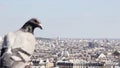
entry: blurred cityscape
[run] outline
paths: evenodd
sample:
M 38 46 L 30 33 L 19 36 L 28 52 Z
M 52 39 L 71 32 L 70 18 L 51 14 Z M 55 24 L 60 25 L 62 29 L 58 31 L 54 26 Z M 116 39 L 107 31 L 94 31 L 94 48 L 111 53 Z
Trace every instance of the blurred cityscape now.
M 64 38 L 56 38 L 52 39 L 48 38 L 36 38 L 37 42 L 35 50 L 31 58 L 31 68 L 120 68 L 120 39 L 80 39 Z
M 120 67 L 120 40 L 118 39 L 79 39 L 63 38 L 57 38 L 53 39 L 45 38 L 35 38 L 37 39 L 37 43 L 35 51 L 32 57 L 31 56 L 32 61 L 37 62 L 37 60 L 39 64 L 43 62 L 47 63 L 50 62 L 48 63 L 53 63 L 53 67 L 52 66 L 47 68 L 51 68 L 56 67 L 61 68 L 83 68 L 81 67 L 90 68 L 88 67 L 92 66 L 96 68 L 98 68 L 94 66 L 108 66 L 103 68 L 120 68 L 119 65 Z M 68 66 L 73 65 L 70 67 Z

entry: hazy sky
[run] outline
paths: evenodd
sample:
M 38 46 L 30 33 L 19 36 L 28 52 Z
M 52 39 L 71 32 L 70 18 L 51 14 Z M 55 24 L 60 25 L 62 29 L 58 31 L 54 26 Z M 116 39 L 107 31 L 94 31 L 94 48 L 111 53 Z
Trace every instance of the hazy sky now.
M 35 31 L 35 35 L 38 37 L 48 37 L 52 38 L 59 37 L 80 38 L 120 38 L 120 0 L 1 0 L 0 3 L 0 35 L 3 36 L 8 32 L 18 30 L 25 22 L 31 18 L 38 18 L 41 22 L 43 26 L 44 30 L 40 31 L 42 30 L 36 29 Z

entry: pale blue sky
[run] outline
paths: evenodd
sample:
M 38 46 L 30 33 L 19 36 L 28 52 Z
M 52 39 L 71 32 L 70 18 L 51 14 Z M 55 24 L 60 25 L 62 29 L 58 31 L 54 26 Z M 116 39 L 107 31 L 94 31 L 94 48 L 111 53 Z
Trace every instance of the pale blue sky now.
M 47 37 L 51 38 L 60 37 L 79 38 L 120 38 L 120 0 L 1 0 L 0 3 L 0 35 L 2 36 L 11 31 L 14 31 L 19 29 L 25 22 L 31 18 L 38 18 L 41 22 L 43 26 L 44 30 L 40 31 L 42 30 L 36 29 L 35 31 L 35 35 L 38 37 Z

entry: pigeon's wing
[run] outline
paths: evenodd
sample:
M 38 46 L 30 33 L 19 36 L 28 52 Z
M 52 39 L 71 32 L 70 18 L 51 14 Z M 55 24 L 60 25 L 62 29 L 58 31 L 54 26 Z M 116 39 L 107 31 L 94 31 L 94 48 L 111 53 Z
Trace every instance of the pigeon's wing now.
M 35 47 L 35 36 L 34 38 L 33 34 L 26 32 L 21 31 L 17 31 L 15 34 L 16 36 L 14 41 L 14 45 L 12 46 L 12 50 L 13 50 L 17 49 L 18 53 L 16 54 L 20 54 L 21 59 L 23 60 L 24 58 L 24 61 L 29 61 L 30 60 L 30 56 L 33 54 Z M 15 52 L 16 52 L 16 51 L 15 50 Z
M 1 52 L 0 63 L 0 67 L 4 66 L 2 67 L 7 66 L 8 66 L 8 67 L 12 65 L 13 62 L 10 58 L 12 54 L 11 49 L 11 47 L 14 43 L 14 37 L 16 36 L 12 35 L 15 33 L 8 33 L 8 34 L 4 36 L 2 47 Z
M 14 61 L 20 61 L 25 62 L 23 61 L 27 62 L 30 61 L 30 58 L 34 51 L 35 47 L 35 36 L 34 38 L 33 34 L 27 32 L 19 31 L 15 31 L 17 32 L 10 33 L 5 36 L 4 39 L 2 47 L 2 51 L 1 49 L 2 53 L 1 55 L 2 57 L 2 62 L 3 64 L 7 64 L 7 66 L 10 66 L 16 62 Z

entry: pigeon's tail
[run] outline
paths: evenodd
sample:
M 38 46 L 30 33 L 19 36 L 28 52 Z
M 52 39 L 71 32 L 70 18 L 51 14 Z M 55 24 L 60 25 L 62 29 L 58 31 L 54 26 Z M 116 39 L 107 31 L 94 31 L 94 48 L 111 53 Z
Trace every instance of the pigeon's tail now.
M 5 49 L 6 48 L 2 48 L 1 50 L 0 59 L 0 68 L 6 68 L 4 67 L 3 66 L 3 62 L 2 64 L 3 60 L 2 60 L 4 55 Z
M 2 56 L 0 56 L 0 68 L 3 68 L 2 60 Z
M 0 56 L 0 68 L 3 67 L 2 64 L 2 60 L 3 56 Z

